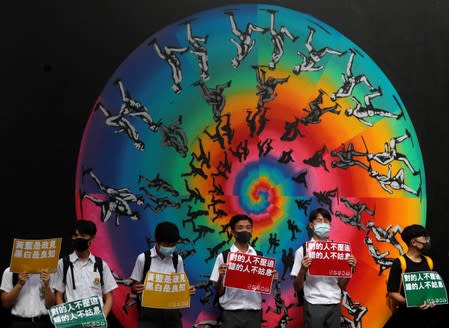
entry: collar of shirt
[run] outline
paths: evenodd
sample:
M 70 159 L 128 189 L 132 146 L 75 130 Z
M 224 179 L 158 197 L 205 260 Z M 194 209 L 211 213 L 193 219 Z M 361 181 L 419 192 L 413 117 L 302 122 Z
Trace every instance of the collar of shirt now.
M 257 253 L 254 248 L 250 245 L 248 245 L 248 249 L 246 253 L 245 251 L 245 254 L 256 255 L 257 255 Z M 233 244 L 230 249 L 231 252 L 235 252 L 244 253 L 240 251 L 235 245 L 236 244 Z
M 74 263 L 79 260 L 80 262 L 81 260 L 78 256 L 75 251 L 69 255 L 69 258 L 70 262 Z M 95 263 L 95 256 L 90 252 L 88 259 L 88 261 Z

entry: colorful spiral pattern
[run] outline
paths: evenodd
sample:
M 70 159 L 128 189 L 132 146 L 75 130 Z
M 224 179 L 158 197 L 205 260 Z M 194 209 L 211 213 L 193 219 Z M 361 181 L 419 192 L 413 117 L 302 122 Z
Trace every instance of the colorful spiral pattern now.
M 398 235 L 404 226 L 414 223 L 425 224 L 426 196 L 423 160 L 412 123 L 398 94 L 387 78 L 366 53 L 341 34 L 313 17 L 279 6 L 253 4 L 208 10 L 174 23 L 146 39 L 115 71 L 96 102 L 84 132 L 79 158 L 76 184 L 78 217 L 95 220 L 99 231 L 94 244 L 94 252 L 106 260 L 118 277 L 127 278 L 130 274 L 137 255 L 147 249 L 157 223 L 166 220 L 178 223 L 183 239 L 179 246 L 191 284 L 196 284 L 198 292 L 192 299 L 192 307 L 183 312 L 184 327 L 214 327 L 215 313 L 213 290 L 208 280 L 216 255 L 231 246 L 227 224 L 232 215 L 245 212 L 254 219 L 253 245 L 269 256 L 276 257 L 281 289 L 273 296 L 267 295 L 263 304 L 265 327 L 302 326 L 302 308 L 296 305 L 290 274 L 293 252 L 307 240 L 308 213 L 319 205 L 333 212 L 331 239 L 350 242 L 359 264 L 343 301 L 342 321 L 348 326 L 380 327 L 390 316 L 385 301 L 385 281 L 391 261 L 405 249 Z M 114 314 L 126 327 L 133 327 L 136 319 L 135 307 L 124 308 L 129 288 L 122 284 L 115 294 Z

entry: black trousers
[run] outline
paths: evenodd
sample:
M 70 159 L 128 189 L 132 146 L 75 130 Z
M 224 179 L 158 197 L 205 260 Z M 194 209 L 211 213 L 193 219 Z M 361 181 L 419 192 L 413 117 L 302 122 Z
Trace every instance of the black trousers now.
M 51 322 L 49 316 L 47 315 L 31 318 L 24 318 L 12 315 L 11 316 L 10 321 L 9 328 L 53 328 L 54 326 Z
M 182 324 L 181 313 L 179 310 L 157 309 L 145 308 L 141 308 L 138 327 L 141 328 L 182 328 Z

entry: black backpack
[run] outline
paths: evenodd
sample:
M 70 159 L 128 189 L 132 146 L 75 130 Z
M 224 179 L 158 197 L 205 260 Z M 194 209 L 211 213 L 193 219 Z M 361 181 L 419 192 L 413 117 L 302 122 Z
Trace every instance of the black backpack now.
M 150 268 L 152 259 L 151 256 L 151 250 L 148 250 L 144 252 L 145 259 L 144 264 L 143 275 L 141 281 L 143 282 L 145 279 L 146 275 Z M 177 251 L 172 254 L 172 258 L 173 266 L 175 270 L 175 272 L 177 272 L 178 260 L 179 260 Z

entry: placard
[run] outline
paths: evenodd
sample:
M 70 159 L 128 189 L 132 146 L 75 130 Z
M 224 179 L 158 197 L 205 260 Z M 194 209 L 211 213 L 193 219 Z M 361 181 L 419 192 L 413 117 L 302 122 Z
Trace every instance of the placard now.
M 235 252 L 229 252 L 227 260 L 227 268 L 223 283 L 225 287 L 237 288 L 245 290 L 269 294 L 271 291 L 273 278 L 276 265 L 276 260 L 272 258 Z
M 347 260 L 352 253 L 350 244 L 346 242 L 324 241 L 310 241 L 306 243 L 306 254 L 312 259 L 312 263 L 309 269 L 309 274 L 319 276 L 330 276 L 348 278 L 352 277 L 352 271 L 347 261 Z

